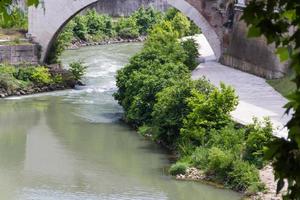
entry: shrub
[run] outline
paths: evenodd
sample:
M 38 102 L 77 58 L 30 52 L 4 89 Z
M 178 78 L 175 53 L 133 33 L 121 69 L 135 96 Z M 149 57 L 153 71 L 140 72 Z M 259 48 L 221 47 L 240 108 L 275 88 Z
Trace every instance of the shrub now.
M 256 119 L 254 119 L 254 123 L 246 127 L 247 132 L 246 146 L 244 158 L 250 162 L 251 163 L 256 165 L 257 167 L 262 168 L 265 163 L 264 158 L 264 148 L 274 139 L 273 132 L 272 124 L 269 119 L 265 119 L 262 123 Z
M 183 121 L 183 128 L 181 129 L 181 133 L 182 137 L 188 138 L 197 145 L 203 144 L 207 142 L 209 138 L 209 130 L 214 129 L 219 129 L 225 126 L 231 122 L 230 112 L 234 110 L 238 102 L 238 99 L 232 87 L 221 84 L 221 89 L 216 88 L 211 92 L 208 95 L 203 93 L 196 90 L 192 90 L 192 96 L 187 99 L 188 106 L 191 111 L 185 118 Z
M 237 160 L 233 162 L 233 169 L 230 173 L 229 171 L 230 182 L 229 182 L 231 187 L 236 190 L 241 191 L 257 192 L 263 189 L 263 185 L 260 182 L 259 173 L 255 166 L 250 164 L 247 162 L 239 160 Z
M 116 27 L 116 31 L 119 37 L 124 38 L 132 38 L 130 39 L 137 38 L 139 35 L 139 27 L 138 27 L 136 19 L 134 17 L 130 17 L 126 18 L 122 17 L 117 23 Z
M 162 16 L 160 12 L 157 11 L 151 7 L 144 9 L 146 8 L 142 7 L 135 12 L 134 12 L 132 16 L 136 19 L 137 26 L 139 27 L 139 33 L 142 34 L 146 34 L 148 31 L 150 29 L 157 23 L 161 20 L 162 20 Z
M 7 65 L 1 64 L 0 65 L 0 74 L 4 74 L 6 75 L 13 76 L 16 72 L 17 71 L 15 67 Z
M 51 74 L 49 73 L 49 69 L 45 67 L 35 67 L 31 76 L 31 80 L 36 83 L 38 84 L 45 85 L 52 83 Z
M 14 77 L 17 79 L 25 81 L 30 81 L 33 73 L 34 73 L 34 68 L 36 67 L 21 67 L 19 68 L 18 69 L 14 74 Z
M 95 35 L 100 33 L 104 33 L 101 31 L 103 30 L 105 26 L 105 22 L 102 19 L 101 15 L 98 14 L 95 9 L 91 9 L 93 10 L 89 10 L 84 17 L 85 17 L 87 29 L 87 33 L 91 35 Z
M 218 176 L 219 178 L 226 179 L 226 176 L 227 174 L 230 170 L 232 166 L 232 162 L 234 161 L 234 157 L 230 151 L 221 150 L 221 149 L 216 147 L 212 147 L 208 152 L 208 166 L 206 167 L 208 171 L 212 172 Z
M 64 82 L 63 78 L 61 74 L 57 74 L 53 76 L 53 82 L 56 84 L 60 84 Z
M 199 55 L 198 48 L 199 48 L 198 45 L 194 39 L 188 39 L 186 40 L 181 42 L 181 44 L 184 50 L 186 55 L 187 55 L 185 60 L 184 62 L 185 66 L 186 64 L 190 70 L 194 70 L 198 65 L 197 59 Z
M 232 123 L 219 130 L 214 130 L 214 129 L 210 131 L 209 138 L 207 144 L 208 147 L 217 147 L 223 150 L 225 150 L 232 151 L 235 155 L 236 158 L 240 158 L 244 149 L 245 135 L 245 129 L 241 128 L 237 129 L 238 128 L 235 128 L 233 123 Z
M 201 32 L 200 28 L 192 21 L 191 21 L 190 25 L 190 29 L 187 35 L 192 36 L 198 34 L 202 33 Z
M 156 101 L 156 94 L 162 90 L 162 89 L 171 85 L 177 80 L 183 79 L 188 76 L 189 70 L 181 61 L 183 61 L 185 56 L 183 50 L 178 41 L 177 34 L 176 32 L 169 32 L 160 27 L 167 24 L 163 23 L 156 26 L 151 32 L 143 50 L 131 59 L 129 65 L 119 71 L 117 75 L 117 85 L 119 89 L 115 95 L 115 97 L 123 107 L 125 112 L 125 116 L 129 122 L 138 125 L 150 122 L 152 119 L 151 114 L 153 110 L 153 107 Z
M 85 75 L 87 67 L 82 64 L 84 63 L 80 62 L 74 62 L 69 65 L 70 69 L 69 69 L 70 71 L 73 75 L 76 81 L 78 81 Z
M 16 7 L 13 7 L 11 11 L 10 18 L 4 18 L 4 16 L 0 14 L 0 27 L 3 28 L 7 29 L 10 28 L 14 28 L 27 30 L 28 26 L 28 18 L 25 12 L 24 12 L 20 9 Z
M 208 157 L 209 153 L 208 148 L 202 147 L 197 147 L 193 152 L 191 155 L 192 164 L 196 167 L 199 168 L 205 169 L 208 165 Z
M 176 14 L 180 12 L 175 8 L 172 7 L 168 9 L 165 13 L 165 20 L 172 21 L 176 15 Z
M 185 174 L 188 167 L 188 164 L 186 164 L 188 163 L 178 162 L 174 164 L 170 167 L 169 172 L 172 175 Z
M 153 122 L 152 122 L 155 126 L 159 127 L 160 132 L 157 133 L 156 137 L 163 140 L 168 143 L 172 143 L 178 139 L 180 130 L 183 125 L 183 120 L 187 114 L 191 111 L 187 104 L 186 99 L 192 96 L 192 90 L 195 89 L 204 93 L 210 92 L 212 89 L 212 85 L 208 81 L 204 79 L 200 79 L 195 81 L 191 80 L 189 76 L 186 76 L 179 80 L 175 80 L 171 86 L 165 88 L 156 95 L 156 99 L 157 99 L 152 112 Z
M 171 20 L 172 25 L 177 32 L 179 33 L 179 37 L 183 37 L 187 35 L 190 31 L 190 22 L 188 18 L 183 15 L 183 14 L 178 12 L 175 16 L 172 21 Z
M 82 40 L 86 40 L 86 36 L 88 31 L 87 28 L 86 24 L 86 20 L 84 16 L 79 16 L 81 15 L 77 16 L 71 21 L 75 21 L 74 22 L 73 32 L 76 37 Z
M 177 81 L 172 85 L 163 89 L 163 90 L 156 94 L 156 99 L 157 99 L 152 112 L 153 122 L 154 125 L 159 126 L 161 131 L 156 136 L 157 138 L 162 139 L 168 143 L 171 143 L 177 139 L 179 135 L 179 131 L 182 126 L 183 117 L 188 113 L 188 109 L 187 105 L 185 101 L 187 97 L 190 97 L 192 88 L 196 87 L 195 86 L 194 82 L 187 77 L 182 78 L 184 79 Z

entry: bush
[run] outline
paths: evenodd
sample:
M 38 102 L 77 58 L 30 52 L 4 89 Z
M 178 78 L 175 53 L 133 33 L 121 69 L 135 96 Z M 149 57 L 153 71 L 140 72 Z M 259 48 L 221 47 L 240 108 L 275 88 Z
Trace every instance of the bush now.
M 34 68 L 36 67 L 21 67 L 19 68 L 18 69 L 14 74 L 14 77 L 17 79 L 25 81 L 31 81 L 32 74 L 34 73 Z
M 240 158 L 242 155 L 243 150 L 244 152 L 245 133 L 245 129 L 241 128 L 235 128 L 233 123 L 232 123 L 219 130 L 214 130 L 214 129 L 210 131 L 209 138 L 207 144 L 208 147 L 217 147 L 223 150 L 232 151 L 235 156 L 235 158 Z
M 51 84 L 52 82 L 51 74 L 49 73 L 49 69 L 45 67 L 35 67 L 31 76 L 31 80 L 37 84 L 46 85 Z
M 208 148 L 202 147 L 197 147 L 193 152 L 191 155 L 191 158 L 193 166 L 194 166 L 201 169 L 201 168 L 204 169 L 208 166 L 208 157 L 209 153 Z
M 164 30 L 162 26 L 170 27 L 170 24 L 163 23 L 156 26 L 151 32 L 143 50 L 131 59 L 129 65 L 118 71 L 117 80 L 118 91 L 114 96 L 124 108 L 126 118 L 130 123 L 134 123 L 135 125 L 139 125 L 150 122 L 152 119 L 151 114 L 153 110 L 154 103 L 156 102 L 156 94 L 162 90 L 162 89 L 171 85 L 177 80 L 183 79 L 188 76 L 188 68 L 180 61 L 183 61 L 185 57 L 183 50 L 178 41 L 177 34 L 176 32 L 169 32 Z
M 12 28 L 22 29 L 27 30 L 28 26 L 28 18 L 25 12 L 24 12 L 20 9 L 16 7 L 14 7 L 11 12 L 10 17 L 9 19 L 2 17 L 4 16 L 0 14 L 0 27 L 5 29 Z
M 245 152 L 244 159 L 255 165 L 259 168 L 262 168 L 265 163 L 264 158 L 264 148 L 274 139 L 273 132 L 272 124 L 269 119 L 265 119 L 262 123 L 256 119 L 254 119 L 254 123 L 246 127 L 247 132 L 246 147 Z
M 171 7 L 171 8 L 168 9 L 165 13 L 165 20 L 172 21 L 179 12 L 176 8 Z
M 190 70 L 194 70 L 198 65 L 197 59 L 199 55 L 198 49 L 199 47 L 195 40 L 193 39 L 188 39 L 186 40 L 181 42 L 181 44 L 184 50 L 186 55 L 187 55 L 185 60 L 184 62 L 185 66 L 186 64 Z
M 160 132 L 156 136 L 156 137 L 165 141 L 169 144 L 173 142 L 177 139 L 179 135 L 179 131 L 182 126 L 183 117 L 188 113 L 188 108 L 185 99 L 191 95 L 191 91 L 195 84 L 189 77 L 184 77 L 184 79 L 177 81 L 172 85 L 163 89 L 163 90 L 156 94 L 156 102 L 154 106 L 152 114 L 153 120 L 153 124 L 160 127 Z
M 255 166 L 250 164 L 247 162 L 239 160 L 233 162 L 233 169 L 230 173 L 229 171 L 230 182 L 230 186 L 234 189 L 240 191 L 246 191 L 251 192 L 251 193 L 260 191 L 263 189 L 263 185 L 260 182 L 259 173 Z
M 73 33 L 75 34 L 73 35 L 82 40 L 86 40 L 86 36 L 88 31 L 87 28 L 86 24 L 86 20 L 84 16 L 79 16 L 81 15 L 77 16 L 72 21 L 74 22 Z
M 102 16 L 97 13 L 95 9 L 91 9 L 93 10 L 89 10 L 84 17 L 85 17 L 87 29 L 87 33 L 91 35 L 103 34 L 103 29 L 105 29 L 105 22 L 102 18 Z
M 212 172 L 218 176 L 219 178 L 226 179 L 227 174 L 230 170 L 232 166 L 232 162 L 234 161 L 234 157 L 230 151 L 221 150 L 221 149 L 216 147 L 212 147 L 208 152 L 208 166 L 206 167 L 208 171 Z
M 175 30 L 179 33 L 179 37 L 182 37 L 187 36 L 190 31 L 190 22 L 188 18 L 186 17 L 181 13 L 177 13 L 171 22 L 172 22 L 172 24 Z
M 82 64 L 84 63 L 80 62 L 74 62 L 69 65 L 70 69 L 69 69 L 71 73 L 72 73 L 76 81 L 77 81 L 81 80 L 84 75 L 85 75 L 87 67 Z
M 116 27 L 116 31 L 119 37 L 124 38 L 128 38 L 133 39 L 139 37 L 139 27 L 138 27 L 136 19 L 134 17 L 130 17 L 126 18 L 122 17 L 117 23 Z
M 203 93 L 196 90 L 192 90 L 192 96 L 187 99 L 188 106 L 191 111 L 185 118 L 183 121 L 183 128 L 181 129 L 181 133 L 182 137 L 189 138 L 191 142 L 195 142 L 195 145 L 199 145 L 203 144 L 207 142 L 209 138 L 209 130 L 214 129 L 220 129 L 226 125 L 231 122 L 230 112 L 234 110 L 238 102 L 238 98 L 235 94 L 234 90 L 232 87 L 221 84 L 221 89 L 216 88 L 211 92 L 208 95 Z
M 169 172 L 172 176 L 173 175 L 185 174 L 188 167 L 188 164 L 186 163 L 180 162 L 178 162 L 174 164 L 170 167 Z
M 160 12 L 157 11 L 151 7 L 144 9 L 146 8 L 142 7 L 135 12 L 134 12 L 132 16 L 136 19 L 137 26 L 139 27 L 139 33 L 143 35 L 147 33 L 149 29 L 150 29 L 157 23 L 161 20 L 162 20 L 162 16 Z
M 187 35 L 189 36 L 193 36 L 197 34 L 200 34 L 201 32 L 200 28 L 192 21 L 191 21 L 190 25 L 190 29 Z
M 179 80 L 177 80 L 170 86 L 165 88 L 156 95 L 156 99 L 157 99 L 152 112 L 153 122 L 154 125 L 160 128 L 160 132 L 157 133 L 156 137 L 163 140 L 169 144 L 177 140 L 179 136 L 180 129 L 183 125 L 183 119 L 190 111 L 187 104 L 186 99 L 192 96 L 191 91 L 195 89 L 204 93 L 211 91 L 212 86 L 207 80 L 201 79 L 194 81 L 191 80 L 190 77 L 186 76 Z

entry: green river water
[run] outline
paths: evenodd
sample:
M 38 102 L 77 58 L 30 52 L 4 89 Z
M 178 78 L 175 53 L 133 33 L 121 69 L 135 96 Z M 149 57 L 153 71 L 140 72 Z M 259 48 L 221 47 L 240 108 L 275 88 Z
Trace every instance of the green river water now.
M 0 101 L 0 200 L 168 200 L 231 200 L 240 199 L 241 195 L 231 191 L 219 189 L 200 183 L 184 181 L 176 181 L 168 175 L 167 168 L 170 164 L 167 152 L 152 142 L 146 140 L 119 120 L 122 114 L 122 109 L 113 98 L 112 94 L 116 89 L 114 76 L 117 70 L 126 64 L 129 58 L 141 48 L 141 44 L 124 44 L 90 47 L 65 52 L 62 60 L 64 64 L 80 59 L 88 65 L 88 72 L 85 78 L 86 86 L 72 90 L 5 99 Z

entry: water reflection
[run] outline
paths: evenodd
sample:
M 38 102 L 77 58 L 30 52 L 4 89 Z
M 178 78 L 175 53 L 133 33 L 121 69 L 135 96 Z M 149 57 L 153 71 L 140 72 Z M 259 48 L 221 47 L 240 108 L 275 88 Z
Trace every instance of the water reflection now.
M 118 121 L 121 109 L 113 99 L 111 95 L 115 89 L 114 77 L 115 71 L 126 63 L 129 56 L 138 50 L 142 46 L 137 44 L 128 44 L 86 48 L 64 54 L 65 63 L 78 58 L 85 58 L 84 62 L 89 64 L 88 85 L 75 91 L 70 91 L 62 93 L 53 93 L 49 96 L 41 96 L 16 100 L 0 101 L 0 199 L 14 200 L 18 199 L 23 200 L 61 200 L 104 199 L 112 200 L 117 199 L 162 200 L 166 199 L 173 200 L 213 200 L 240 199 L 239 195 L 227 190 L 221 190 L 205 185 L 191 182 L 175 181 L 165 173 L 164 168 L 169 165 L 168 154 L 158 146 L 146 140 L 127 126 Z

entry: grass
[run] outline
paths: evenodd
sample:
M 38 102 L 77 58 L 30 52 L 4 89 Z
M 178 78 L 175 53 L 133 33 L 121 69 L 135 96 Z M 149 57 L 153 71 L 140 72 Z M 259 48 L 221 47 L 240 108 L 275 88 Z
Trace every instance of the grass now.
M 273 88 L 284 96 L 286 96 L 290 94 L 290 93 L 296 89 L 296 85 L 295 83 L 291 81 L 294 77 L 294 73 L 289 73 L 289 74 L 282 78 L 270 80 L 267 80 L 267 81 Z

